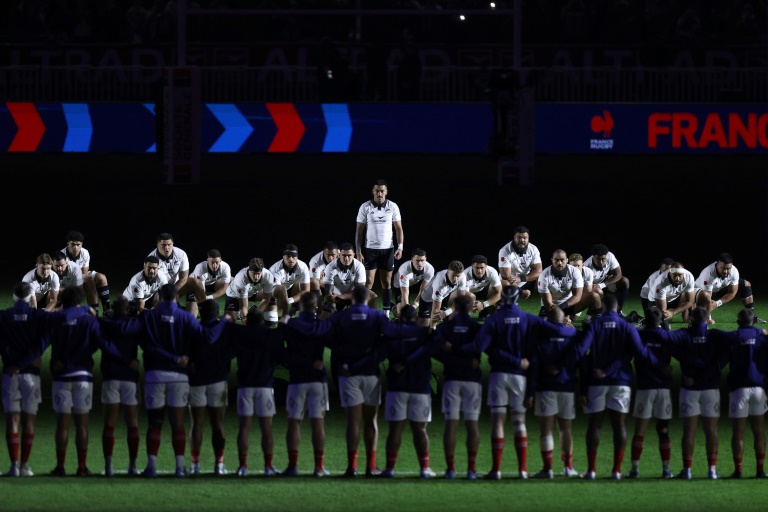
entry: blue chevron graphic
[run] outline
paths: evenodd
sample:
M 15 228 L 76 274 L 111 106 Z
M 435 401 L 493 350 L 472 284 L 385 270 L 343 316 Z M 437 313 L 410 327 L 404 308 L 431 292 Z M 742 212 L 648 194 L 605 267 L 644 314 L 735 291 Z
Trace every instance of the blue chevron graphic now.
M 213 114 L 219 122 L 224 127 L 224 131 L 208 151 L 211 152 L 237 152 L 254 130 L 250 124 L 234 104 L 206 104 L 207 107 Z
M 151 112 L 154 117 L 155 115 L 155 104 L 144 104 L 145 108 L 146 108 Z M 147 152 L 153 153 L 157 151 L 156 147 L 156 143 L 150 146 L 146 151 Z
M 63 148 L 63 152 L 89 152 L 93 128 L 88 108 L 88 104 L 81 103 L 75 104 L 63 103 L 62 107 L 67 126 L 67 132 Z
M 321 104 L 327 127 L 327 131 L 322 150 L 324 152 L 348 152 L 353 129 L 347 105 L 345 104 Z

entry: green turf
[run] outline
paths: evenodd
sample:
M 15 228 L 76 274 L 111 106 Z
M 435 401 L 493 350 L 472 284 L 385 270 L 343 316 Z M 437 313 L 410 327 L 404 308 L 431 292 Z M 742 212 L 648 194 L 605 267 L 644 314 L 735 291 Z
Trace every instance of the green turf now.
M 205 475 L 184 480 L 173 478 L 174 461 L 167 421 L 164 426 L 158 464 L 160 475 L 155 481 L 126 477 L 127 457 L 124 425 L 117 424 L 114 463 L 118 475 L 110 479 L 98 475 L 88 479 L 47 477 L 47 473 L 55 464 L 54 430 L 56 421 L 51 409 L 50 374 L 45 363 L 43 373 L 43 396 L 30 465 L 36 473 L 34 478 L 0 479 L 0 510 L 254 510 L 493 510 L 500 509 L 553 510 L 613 509 L 628 510 L 674 509 L 679 510 L 745 510 L 761 508 L 768 491 L 765 482 L 748 478 L 741 481 L 707 481 L 703 434 L 699 433 L 693 467 L 694 481 L 659 481 L 661 468 L 655 431 L 651 427 L 646 435 L 639 481 L 608 481 L 612 462 L 610 426 L 605 425 L 598 460 L 598 482 L 587 482 L 557 476 L 554 481 L 516 480 L 517 466 L 512 431 L 507 429 L 502 482 L 465 481 L 466 459 L 463 431 L 459 431 L 456 465 L 459 480 L 418 480 L 418 463 L 407 428 L 397 463 L 398 477 L 394 480 L 340 479 L 346 464 L 345 419 L 335 389 L 331 389 L 331 409 L 326 419 L 326 466 L 335 476 L 319 480 L 310 476 L 313 465 L 309 421 L 303 423 L 298 478 L 266 478 L 261 475 L 262 459 L 257 425 L 251 430 L 248 477 L 214 477 L 210 430 L 206 424 L 201 462 Z M 429 425 L 431 466 L 441 477 L 445 467 L 442 443 L 443 418 L 439 411 L 439 400 L 433 401 L 433 422 Z M 235 386 L 234 371 L 230 378 L 230 399 L 225 432 L 228 441 L 225 462 L 233 473 L 237 466 Z M 98 404 L 91 414 L 88 465 L 97 474 L 102 470 L 101 437 L 102 414 Z M 484 407 L 480 422 L 481 440 L 477 466 L 481 474 L 490 468 L 490 429 L 488 413 Z M 529 412 L 527 417 L 529 444 L 528 470 L 532 473 L 541 468 L 537 419 Z M 725 416 L 720 422 L 719 471 L 725 475 L 731 473 L 730 424 Z M 281 470 L 287 463 L 285 444 L 285 410 L 281 407 L 275 419 L 275 466 Z M 585 421 L 581 414 L 574 423 L 574 467 L 585 471 Z M 717 328 L 734 329 L 739 304 L 731 303 L 713 312 Z M 671 425 L 673 473 L 681 468 L 680 443 L 682 432 L 676 413 Z M 755 472 L 751 433 L 745 437 L 744 474 L 749 478 Z M 388 429 L 381 413 L 378 463 L 383 468 L 385 461 L 385 442 Z M 71 475 L 76 467 L 76 454 L 72 432 L 66 468 Z M 138 466 L 145 466 L 144 445 L 146 417 L 142 410 L 140 425 L 142 440 Z M 633 423 L 629 417 L 627 450 L 623 469 L 628 470 Z M 534 297 L 521 303 L 527 311 L 538 312 L 538 299 Z M 639 300 L 630 300 L 623 311 L 639 310 Z M 758 299 L 757 315 L 768 318 L 768 311 Z M 0 450 L 0 469 L 7 469 L 7 454 Z M 559 449 L 556 441 L 554 470 L 559 471 Z M 97 371 L 94 398 L 100 397 L 99 376 Z M 364 467 L 365 455 L 361 444 L 360 467 Z M 0 301 L 0 307 L 9 307 L 8 299 Z M 673 323 L 673 328 L 683 327 L 682 323 Z

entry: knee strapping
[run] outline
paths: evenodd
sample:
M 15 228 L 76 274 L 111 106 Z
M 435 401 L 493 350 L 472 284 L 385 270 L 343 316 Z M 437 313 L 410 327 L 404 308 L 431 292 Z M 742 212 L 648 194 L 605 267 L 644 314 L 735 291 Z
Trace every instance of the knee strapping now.
M 666 441 L 670 439 L 669 434 L 669 420 L 659 420 L 656 424 L 656 430 L 660 441 Z

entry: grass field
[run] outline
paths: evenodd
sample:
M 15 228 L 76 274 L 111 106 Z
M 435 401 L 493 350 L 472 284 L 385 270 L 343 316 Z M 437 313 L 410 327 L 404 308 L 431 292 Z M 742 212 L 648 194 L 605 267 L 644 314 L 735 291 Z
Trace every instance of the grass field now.
M 445 467 L 442 445 L 443 420 L 437 399 L 433 404 L 433 420 L 429 427 L 431 465 L 439 477 L 430 481 L 419 480 L 416 456 L 406 428 L 397 466 L 398 476 L 395 480 L 340 479 L 346 465 L 345 420 L 335 389 L 331 389 L 331 409 L 326 420 L 326 467 L 333 473 L 330 478 L 316 479 L 311 476 L 313 466 L 309 423 L 303 422 L 299 468 L 304 476 L 291 479 L 262 477 L 258 426 L 251 432 L 250 477 L 213 476 L 213 457 L 207 425 L 201 460 L 205 475 L 181 480 L 173 477 L 174 462 L 168 424 L 164 425 L 158 465 L 161 474 L 155 481 L 126 477 L 127 458 L 124 426 L 117 426 L 114 463 L 119 475 L 112 478 L 97 476 L 88 479 L 47 477 L 55 462 L 54 432 L 55 418 L 51 408 L 50 374 L 45 362 L 43 374 L 43 395 L 30 465 L 36 473 L 34 478 L 0 479 L 0 510 L 223 510 L 473 510 L 519 509 L 530 510 L 597 510 L 611 508 L 622 510 L 745 510 L 762 509 L 768 493 L 768 483 L 756 479 L 707 481 L 703 434 L 697 440 L 692 481 L 660 480 L 661 467 L 655 433 L 651 427 L 646 435 L 639 481 L 609 481 L 612 456 L 610 428 L 606 423 L 598 461 L 598 481 L 592 482 L 556 477 L 553 481 L 517 480 L 517 460 L 509 429 L 503 464 L 504 480 L 496 482 L 439 479 Z M 101 437 L 102 414 L 98 404 L 91 413 L 88 464 L 96 475 L 102 470 Z M 235 386 L 231 377 L 229 406 L 226 423 L 227 451 L 225 462 L 232 473 L 237 468 Z M 721 417 L 718 470 L 726 476 L 732 471 L 729 419 Z M 288 462 L 285 446 L 285 411 L 281 408 L 275 418 L 275 466 L 282 470 Z M 531 474 L 540 468 L 538 424 L 531 411 L 527 415 L 529 444 L 528 468 Z M 574 424 L 574 466 L 580 471 L 586 470 L 585 433 L 586 422 L 580 414 Z M 480 422 L 481 440 L 478 469 L 482 474 L 490 468 L 489 415 L 484 407 Z M 715 311 L 716 328 L 736 329 L 735 318 L 740 304 L 731 303 Z M 673 442 L 672 469 L 676 473 L 681 467 L 680 442 L 682 430 L 676 413 L 670 428 Z M 747 478 L 754 474 L 754 456 L 750 432 L 745 437 L 744 473 Z M 465 473 L 466 457 L 463 432 L 459 430 L 456 464 L 459 477 Z M 381 416 L 378 463 L 384 467 L 387 426 Z M 71 433 L 67 464 L 68 474 L 75 473 L 76 454 Z M 142 439 L 138 465 L 143 468 L 146 416 L 142 413 L 140 423 Z M 630 417 L 624 471 L 628 469 L 633 422 Z M 527 311 L 538 312 L 538 300 L 535 296 L 521 304 Z M 768 317 L 765 300 L 756 300 L 758 316 Z M 623 311 L 640 310 L 639 299 L 631 299 Z M 7 451 L 0 449 L 0 469 L 7 469 Z M 100 377 L 97 373 L 93 399 L 98 403 Z M 559 472 L 559 448 L 556 442 L 554 468 Z M 364 451 L 361 444 L 360 466 L 364 467 Z M 0 307 L 9 307 L 10 301 L 3 297 Z M 683 327 L 682 323 L 673 323 L 673 328 Z

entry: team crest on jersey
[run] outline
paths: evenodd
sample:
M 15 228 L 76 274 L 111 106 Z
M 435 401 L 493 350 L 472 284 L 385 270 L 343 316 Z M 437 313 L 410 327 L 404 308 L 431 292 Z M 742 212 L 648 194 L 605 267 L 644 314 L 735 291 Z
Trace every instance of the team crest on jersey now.
M 134 293 L 138 293 L 139 292 L 139 288 L 138 287 L 134 287 Z
M 501 262 L 505 262 L 507 261 L 506 257 L 502 256 L 501 258 Z
M 705 280 L 704 283 L 705 287 L 706 286 L 709 284 L 708 281 Z
M 401 280 L 405 278 L 405 276 L 401 274 L 400 277 Z
M 318 270 L 316 269 L 318 268 L 314 267 L 311 269 L 312 273 L 314 273 Z

